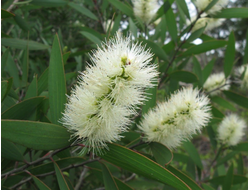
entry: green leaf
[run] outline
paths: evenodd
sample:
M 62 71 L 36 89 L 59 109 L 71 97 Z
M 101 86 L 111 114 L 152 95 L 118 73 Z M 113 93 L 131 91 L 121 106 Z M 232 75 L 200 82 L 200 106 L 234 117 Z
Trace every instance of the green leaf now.
M 129 16 L 129 17 L 133 17 L 134 16 L 132 7 L 129 6 L 118 0 L 108 0 L 110 3 L 122 12 Z
M 1 75 L 2 77 L 6 75 L 4 69 L 5 71 L 5 69 L 7 62 L 9 54 L 9 49 L 10 48 L 6 49 L 2 55 L 1 60 Z
M 62 112 L 64 111 L 66 100 L 66 81 L 65 77 L 63 60 L 58 35 L 56 35 L 54 39 L 50 58 L 49 67 L 48 86 L 49 94 L 50 114 L 52 123 L 56 124 L 60 124 L 59 120 L 62 116 Z
M 168 59 L 167 55 L 160 46 L 153 42 L 149 40 L 141 39 L 139 40 L 143 42 L 142 44 L 144 45 L 145 44 L 158 58 L 163 60 L 168 61 Z
M 213 102 L 227 109 L 234 111 L 236 111 L 236 108 L 229 102 L 221 97 L 217 96 L 212 97 L 210 98 L 212 102 Z
M 110 171 L 105 164 L 102 163 L 101 166 L 102 164 L 102 170 L 104 183 L 105 189 L 119 190 L 118 189 L 117 185 Z
M 244 162 L 242 154 L 240 153 L 237 159 L 236 158 L 237 164 L 237 174 L 242 175 L 244 174 Z
M 227 78 L 230 74 L 232 70 L 234 62 L 235 54 L 235 39 L 234 34 L 232 31 L 229 36 L 228 44 L 226 49 L 224 63 L 224 69 L 225 77 Z
M 35 176 L 33 175 L 31 175 L 35 183 L 39 189 L 40 190 L 50 190 L 50 188 L 42 181 Z
M 109 150 L 105 155 L 101 155 L 101 157 L 107 161 L 125 169 L 142 175 L 146 177 L 151 178 L 165 184 L 167 184 L 176 188 L 184 190 L 185 189 L 190 189 L 187 185 L 174 175 L 166 169 L 144 156 L 140 154 L 122 146 L 115 144 L 109 144 Z
M 29 23 L 26 22 L 21 16 L 17 15 L 14 17 L 15 22 L 17 23 L 20 28 L 26 32 L 28 32 L 30 30 Z
M 63 190 L 70 190 L 70 188 L 69 188 L 67 183 L 63 175 L 63 174 L 60 169 L 56 162 L 54 162 L 54 166 L 56 174 L 58 184 L 60 189 Z
M 27 46 L 25 50 L 23 52 L 22 67 L 22 85 L 27 86 L 28 81 L 29 67 L 29 54 L 28 43 Z
M 247 109 L 248 107 L 248 98 L 232 91 L 223 91 L 223 92 L 226 96 L 229 99 L 240 106 Z
M 12 13 L 3 9 L 1 9 L 1 18 L 3 19 L 13 17 L 16 15 Z
M 195 40 L 201 36 L 204 31 L 206 27 L 207 26 L 200 28 L 193 32 L 191 34 L 186 41 L 188 43 L 189 43 Z
M 2 120 L 1 123 L 2 124 L 1 137 L 10 141 L 24 146 L 30 148 L 37 150 L 53 150 L 57 149 L 62 148 L 69 145 L 71 143 L 68 141 L 70 138 L 70 134 L 68 133 L 66 128 L 54 124 L 38 122 L 31 121 L 9 120 Z
M 19 150 L 16 145 L 9 141 L 2 138 L 1 139 L 1 155 L 4 159 L 5 158 L 16 161 L 22 161 L 24 160 L 23 156 Z
M 225 156 L 221 158 L 217 161 L 216 167 L 217 167 L 222 164 L 223 164 L 228 161 L 232 159 L 238 152 L 237 151 L 233 151 L 229 153 Z
M 81 31 L 80 33 L 95 44 L 97 45 L 101 45 L 101 43 L 102 41 L 94 35 L 90 33 L 85 31 Z
M 176 3 L 178 7 L 182 10 L 188 19 L 190 19 L 189 11 L 185 0 L 176 0 Z
M 27 43 L 29 46 L 29 50 L 42 50 L 47 49 L 50 47 L 46 45 L 44 45 L 44 44 L 29 40 L 18 39 L 10 38 L 1 38 L 1 44 L 4 46 L 20 49 L 25 49 L 27 47 Z
M 172 160 L 173 158 L 173 154 L 171 150 L 169 148 L 162 144 L 155 142 L 151 142 L 149 145 L 154 156 L 154 157 L 159 164 L 164 167 L 164 166 L 169 164 Z
M 210 142 L 213 147 L 213 149 L 216 149 L 217 145 L 216 136 L 216 134 L 213 128 L 212 128 L 209 124 L 206 128 L 208 136 L 209 136 Z
M 64 66 L 66 64 L 70 54 L 72 53 L 70 51 L 63 54 L 63 60 Z
M 204 189 L 205 190 L 215 190 L 215 189 L 208 185 L 204 183 L 202 185 Z
M 36 110 L 38 105 L 43 101 L 44 97 L 34 97 L 29 99 L 28 99 L 21 102 L 17 104 L 16 104 L 8 109 L 2 113 L 1 118 L 4 119 L 18 119 L 22 120 L 29 119 L 29 116 L 33 114 L 34 110 Z
M 190 157 L 199 168 L 201 169 L 203 168 L 199 153 L 198 152 L 195 147 L 190 141 L 185 141 L 187 142 L 183 142 L 183 146 L 184 150 L 188 153 Z
M 203 77 L 202 78 L 202 73 L 201 66 L 199 62 L 195 56 L 193 56 L 193 66 L 194 64 L 193 70 L 194 74 L 196 74 L 199 80 L 200 87 L 202 85 Z
M 222 187 L 223 190 L 230 190 L 231 188 L 232 183 L 233 179 L 233 170 L 234 168 L 232 163 L 231 166 L 230 166 L 224 179 L 224 181 Z
M 219 40 L 211 40 L 213 41 L 209 41 L 203 42 L 204 43 L 198 45 L 194 45 L 181 54 L 179 55 L 183 57 L 189 56 L 195 54 L 199 54 L 209 51 L 213 49 L 215 49 L 223 47 L 227 44 L 227 41 Z
M 188 176 L 179 170 L 170 165 L 167 166 L 167 167 L 170 172 L 171 172 L 178 177 L 183 181 L 193 190 L 201 190 L 202 188 L 193 180 Z
M 93 14 L 90 10 L 85 7 L 78 4 L 72 3 L 74 2 L 69 2 L 68 4 L 69 6 L 77 11 L 82 14 L 94 20 L 98 21 L 98 19 L 95 14 Z
M 157 82 L 155 83 L 154 81 L 155 86 L 152 88 L 147 89 L 146 91 L 146 95 L 148 99 L 148 101 L 146 101 L 142 107 L 142 114 L 144 114 L 148 112 L 148 111 L 156 106 L 156 101 L 157 97 L 156 99 L 157 93 Z
M 218 1 L 219 0 L 212 0 L 206 7 L 203 11 L 206 12 L 214 6 Z
M 215 59 L 212 59 L 204 68 L 202 71 L 203 81 L 203 85 L 205 83 L 207 79 L 210 75 L 213 69 L 214 63 L 215 63 Z
M 5 81 L 1 81 L 1 102 L 3 102 L 3 101 L 10 91 L 13 83 L 13 78 L 9 78 L 6 82 L 6 79 Z
M 43 91 L 48 89 L 48 80 L 49 72 L 49 68 L 47 68 L 42 74 L 39 78 L 38 81 L 38 95 L 40 95 Z
M 249 152 L 248 151 L 248 142 L 243 142 L 236 145 L 237 146 L 232 147 L 232 150 L 237 151 Z
M 155 19 L 153 19 L 153 21 L 157 20 L 159 18 L 164 14 L 170 9 L 172 4 L 174 1 L 175 0 L 167 0 L 169 1 L 165 1 L 161 7 L 159 8 L 156 14 L 157 15 Z
M 13 57 L 10 54 L 8 57 L 6 69 L 10 76 L 13 77 L 13 86 L 17 88 L 20 86 L 19 72 L 16 64 L 14 61 Z
M 173 11 L 171 7 L 166 13 L 165 16 L 166 20 L 166 24 L 170 35 L 173 41 L 176 41 L 177 39 L 178 32 L 175 18 L 175 13 L 174 15 Z
M 247 177 L 239 175 L 233 175 L 232 185 L 241 184 L 247 181 L 248 179 Z M 224 180 L 226 177 L 224 174 L 223 176 L 215 177 L 211 179 L 208 180 L 208 182 L 209 182 L 216 185 L 222 185 L 224 181 Z
M 25 96 L 24 100 L 34 97 L 38 96 L 37 83 L 37 75 L 36 75 L 29 86 Z
M 198 81 L 198 79 L 196 75 L 188 71 L 180 70 L 179 71 L 175 71 L 171 73 L 170 73 L 169 77 L 178 81 L 180 81 L 188 83 L 193 83 Z
M 64 0 L 32 0 L 31 4 L 39 6 L 48 7 L 54 7 L 65 6 L 68 2 Z
M 215 15 L 211 16 L 214 18 L 248 18 L 248 9 L 244 7 L 240 7 L 242 8 L 233 8 L 223 9 Z
M 210 107 L 212 107 L 211 111 L 214 117 L 220 118 L 224 118 L 225 115 L 223 113 L 213 106 Z

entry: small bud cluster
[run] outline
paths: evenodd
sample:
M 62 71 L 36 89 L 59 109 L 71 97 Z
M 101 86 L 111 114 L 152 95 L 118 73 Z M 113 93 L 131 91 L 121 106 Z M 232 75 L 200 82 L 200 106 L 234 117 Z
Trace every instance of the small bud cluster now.
M 133 4 L 133 8 L 135 16 L 139 18 L 144 23 L 148 25 L 151 21 L 155 18 L 158 7 L 158 5 L 157 0 L 132 0 Z
M 144 118 L 140 124 L 139 127 L 143 132 L 145 136 L 145 141 L 150 142 L 154 141 L 164 144 L 170 148 L 174 148 L 180 145 L 182 141 L 186 140 L 191 138 L 191 135 L 195 134 L 200 131 L 202 127 L 206 125 L 211 117 L 209 104 L 209 100 L 204 94 L 200 94 L 199 90 L 190 88 L 184 88 L 172 95 L 170 99 L 166 102 L 159 104 L 154 110 L 150 110 L 144 117 Z
M 236 69 L 236 74 L 235 72 L 236 76 L 240 79 L 240 85 L 241 89 L 246 90 L 244 89 L 248 89 L 248 65 L 243 65 L 241 66 Z
M 224 118 L 220 124 L 218 128 L 218 139 L 224 144 L 229 146 L 233 146 L 239 143 L 244 135 L 244 129 L 246 128 L 246 124 L 244 120 L 240 118 L 235 114 L 230 114 Z
M 204 90 L 208 92 L 211 96 L 214 96 L 220 94 L 222 90 L 228 90 L 230 87 L 230 80 L 225 78 L 225 76 L 223 72 L 219 73 L 215 73 L 210 75 L 206 81 L 203 86 Z

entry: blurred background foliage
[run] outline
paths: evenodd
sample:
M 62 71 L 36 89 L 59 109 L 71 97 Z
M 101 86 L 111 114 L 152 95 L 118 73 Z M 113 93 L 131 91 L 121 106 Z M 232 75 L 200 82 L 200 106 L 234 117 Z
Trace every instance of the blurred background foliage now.
M 248 63 L 248 27 L 247 8 L 248 0 L 229 1 L 228 8 L 241 8 L 242 15 L 233 12 L 221 18 L 226 18 L 225 22 L 219 27 L 205 33 L 198 34 L 188 37 L 182 47 L 178 49 L 187 31 L 186 20 L 193 16 L 197 15 L 196 9 L 191 1 L 177 0 L 171 0 L 159 1 L 160 8 L 154 21 L 161 17 L 159 24 L 153 22 L 147 27 L 134 16 L 131 0 L 76 0 L 72 1 L 62 0 L 2 0 L 1 54 L 2 106 L 2 175 L 2 189 L 102 189 L 111 187 L 106 184 L 115 183 L 118 189 L 172 189 L 164 178 L 158 179 L 162 170 L 155 165 L 152 166 L 157 173 L 151 174 L 142 170 L 147 164 L 151 164 L 163 159 L 165 163 L 173 161 L 166 167 L 193 189 L 203 188 L 207 190 L 214 189 L 232 190 L 247 189 L 247 134 L 239 146 L 223 150 L 216 159 L 216 164 L 210 167 L 215 155 L 219 148 L 216 138 L 216 129 L 218 124 L 225 115 L 230 112 L 236 112 L 246 120 L 248 115 L 247 104 L 247 90 L 239 89 L 239 83 L 234 83 L 231 87 L 230 93 L 225 93 L 212 99 L 212 107 L 213 119 L 200 135 L 194 136 L 192 143 L 186 142 L 179 148 L 172 152 L 156 143 L 155 144 L 139 146 L 134 149 L 154 161 L 149 163 L 142 157 L 138 157 L 138 169 L 132 158 L 139 156 L 133 152 L 127 152 L 118 146 L 110 147 L 110 155 L 118 156 L 113 152 L 117 151 L 129 156 L 119 164 L 107 156 L 103 157 L 102 161 L 86 163 L 91 155 L 78 156 L 74 147 L 51 155 L 47 154 L 49 150 L 53 150 L 67 146 L 69 135 L 65 130 L 53 125 L 53 120 L 51 114 L 51 106 L 49 84 L 56 86 L 56 81 L 48 81 L 52 46 L 61 53 L 65 75 L 57 77 L 65 77 L 66 81 L 65 93 L 70 94 L 70 90 L 77 81 L 78 72 L 83 71 L 90 60 L 89 53 L 104 41 L 114 35 L 118 31 L 125 35 L 132 34 L 134 39 L 147 45 L 155 55 L 154 62 L 159 63 L 160 78 L 164 79 L 158 89 L 149 89 L 151 100 L 142 107 L 142 114 L 155 105 L 157 101 L 165 101 L 169 95 L 182 86 L 194 85 L 201 89 L 206 78 L 212 73 L 227 69 L 232 73 L 235 68 Z M 45 136 L 43 140 L 38 138 L 41 148 L 33 142 L 31 137 L 21 135 L 22 131 L 17 129 L 23 127 L 27 134 L 37 131 L 31 127 L 37 124 L 36 120 L 42 122 Z M 140 135 L 134 123 L 129 132 L 125 133 L 121 145 L 129 147 L 139 142 Z M 233 58 L 233 66 L 225 63 L 227 44 L 232 31 L 234 36 L 235 52 Z M 48 146 L 42 143 L 57 144 L 51 137 L 46 136 L 54 126 L 58 133 L 51 132 L 51 136 L 60 134 L 65 139 L 60 142 L 60 146 Z M 153 145 L 164 153 L 158 156 L 151 150 Z M 57 162 L 46 159 L 36 162 L 35 161 L 44 157 L 45 154 Z M 170 68 L 166 68 L 173 57 L 174 59 Z M 136 118 L 135 124 L 140 121 L 141 116 Z M 34 122 L 30 126 L 27 120 Z M 11 175 L 7 172 L 15 170 Z M 132 172 L 129 166 L 135 168 Z M 56 65 L 54 71 L 60 67 Z M 21 168 L 17 172 L 14 168 Z M 58 101 L 61 106 L 65 104 Z M 175 186 L 178 190 L 183 188 Z M 206 44 L 202 49 L 201 44 Z M 234 74 L 230 77 L 234 80 Z M 11 130 L 7 135 L 7 129 Z

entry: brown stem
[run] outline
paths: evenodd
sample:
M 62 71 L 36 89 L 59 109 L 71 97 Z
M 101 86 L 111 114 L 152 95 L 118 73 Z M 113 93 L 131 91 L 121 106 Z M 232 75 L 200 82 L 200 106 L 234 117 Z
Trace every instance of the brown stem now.
M 160 89 L 165 79 L 168 75 L 167 72 L 173 63 L 177 55 L 177 54 L 181 48 L 186 42 L 187 38 L 188 35 L 186 35 L 184 39 L 179 45 L 175 51 L 173 56 L 168 65 L 165 71 L 163 76 L 161 77 L 158 87 Z M 192 22 L 188 31 L 187 30 L 187 34 L 190 33 L 193 28 L 195 24 L 198 20 L 203 12 L 202 10 L 198 15 L 194 22 Z

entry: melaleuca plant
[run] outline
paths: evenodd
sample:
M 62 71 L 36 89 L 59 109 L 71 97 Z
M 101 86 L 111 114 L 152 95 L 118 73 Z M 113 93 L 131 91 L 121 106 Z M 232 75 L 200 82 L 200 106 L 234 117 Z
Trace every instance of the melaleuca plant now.
M 222 0 L 167 1 L 159 0 L 119 0 L 67 1 L 63 0 L 49 1 L 16 1 L 3 0 L 2 5 L 2 39 L 1 90 L 2 114 L 1 127 L 2 189 L 41 189 L 132 190 L 163 189 L 198 190 L 205 189 L 242 190 L 247 189 L 247 108 L 248 71 L 247 48 L 247 2 Z

